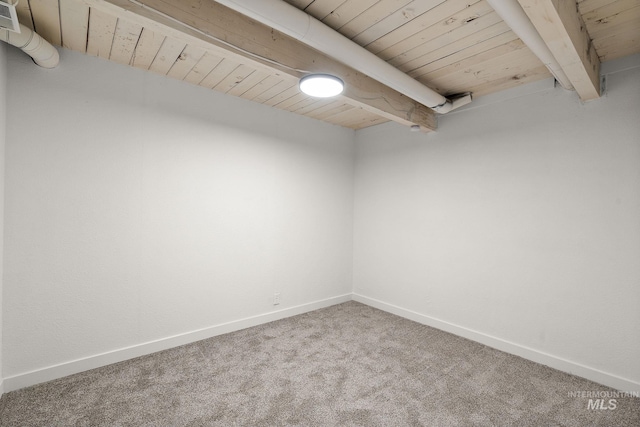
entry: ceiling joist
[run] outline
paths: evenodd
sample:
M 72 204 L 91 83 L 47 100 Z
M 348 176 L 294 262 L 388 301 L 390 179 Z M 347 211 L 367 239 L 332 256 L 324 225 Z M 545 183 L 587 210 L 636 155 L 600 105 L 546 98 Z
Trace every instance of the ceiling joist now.
M 518 0 L 527 15 L 573 85 L 582 100 L 586 101 L 600 97 L 600 85 L 599 74 L 600 62 L 584 22 L 580 14 L 575 0 Z
M 237 57 L 239 61 L 263 70 L 276 71 L 285 78 L 298 79 L 307 72 L 324 72 L 339 76 L 345 83 L 345 91 L 341 97 L 344 103 L 360 108 L 405 125 L 419 125 L 424 131 L 435 130 L 437 126 L 435 114 L 431 109 L 347 66 L 289 37 L 213 1 L 185 0 L 178 2 L 169 2 L 161 0 L 143 0 L 133 2 L 129 0 L 83 0 L 86 4 L 95 9 L 104 11 L 121 19 L 164 34 L 189 45 L 215 53 L 219 52 Z

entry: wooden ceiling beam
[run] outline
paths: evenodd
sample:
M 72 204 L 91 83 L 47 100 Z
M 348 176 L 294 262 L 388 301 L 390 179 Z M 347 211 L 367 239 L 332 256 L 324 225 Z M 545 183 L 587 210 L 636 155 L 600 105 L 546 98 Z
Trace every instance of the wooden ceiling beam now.
M 194 46 L 220 54 L 231 55 L 237 60 L 254 67 L 298 79 L 309 72 L 324 72 L 339 76 L 345 83 L 345 92 L 341 95 L 344 102 L 405 125 L 419 125 L 423 131 L 437 130 L 437 119 L 433 110 L 365 75 L 296 40 L 213 1 L 189 0 L 176 1 L 150 0 L 82 0 L 89 6 L 116 16 L 120 19 L 137 24 Z
M 600 62 L 577 6 L 576 0 L 518 0 L 527 15 L 573 85 L 582 100 L 586 101 L 600 97 Z

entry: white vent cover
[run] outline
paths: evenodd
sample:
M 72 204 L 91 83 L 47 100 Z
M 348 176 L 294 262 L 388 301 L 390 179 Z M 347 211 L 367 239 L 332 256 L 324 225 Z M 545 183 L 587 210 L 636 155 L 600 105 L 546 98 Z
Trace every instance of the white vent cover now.
M 11 31 L 20 33 L 20 27 L 19 22 L 17 17 L 15 5 L 11 4 L 6 1 L 0 0 L 0 28 L 5 29 Z

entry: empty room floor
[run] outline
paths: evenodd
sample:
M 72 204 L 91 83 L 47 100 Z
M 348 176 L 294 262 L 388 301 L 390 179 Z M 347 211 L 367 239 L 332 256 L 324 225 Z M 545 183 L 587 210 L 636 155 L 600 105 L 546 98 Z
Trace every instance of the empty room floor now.
M 355 302 L 342 304 L 216 337 L 5 394 L 0 401 L 0 426 L 413 426 L 640 426 L 640 399 L 631 397 L 617 398 L 613 409 L 606 403 L 597 407 L 588 393 L 595 392 L 605 396 L 615 390 Z

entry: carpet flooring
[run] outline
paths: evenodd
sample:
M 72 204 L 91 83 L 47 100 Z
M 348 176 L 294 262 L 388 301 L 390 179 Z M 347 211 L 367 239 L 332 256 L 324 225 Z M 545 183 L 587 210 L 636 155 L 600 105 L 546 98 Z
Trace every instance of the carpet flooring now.
M 640 398 L 616 398 L 615 409 L 594 409 L 589 406 L 589 397 L 571 394 L 577 392 L 613 392 L 609 388 L 355 302 L 350 302 L 205 340 L 8 393 L 0 401 L 0 426 L 443 426 L 640 426 Z

